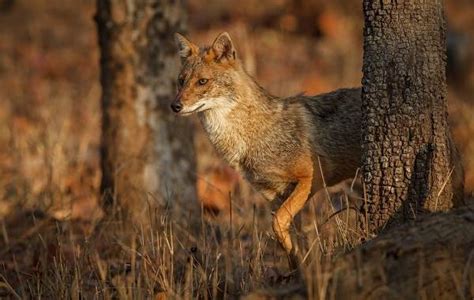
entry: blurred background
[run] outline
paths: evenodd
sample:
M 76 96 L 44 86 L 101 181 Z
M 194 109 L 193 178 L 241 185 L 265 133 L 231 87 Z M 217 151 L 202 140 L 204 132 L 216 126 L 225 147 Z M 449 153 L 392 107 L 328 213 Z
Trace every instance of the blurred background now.
M 101 173 L 99 167 L 100 111 L 99 56 L 96 27 L 93 17 L 95 13 L 95 0 L 66 1 L 62 0 L 0 0 L 0 220 L 19 207 L 39 209 L 59 219 L 98 219 L 102 214 L 97 205 Z M 237 5 L 235 1 L 189 0 L 188 5 L 188 37 L 197 44 L 209 44 L 219 32 L 229 31 L 248 71 L 272 94 L 286 96 L 303 92 L 310 94 L 326 92 L 342 87 L 360 86 L 362 63 L 362 32 L 363 20 L 360 0 L 293 0 L 239 0 Z M 449 116 L 455 140 L 462 155 L 466 173 L 466 192 L 471 194 L 474 187 L 474 44 L 474 2 L 470 0 L 445 0 L 445 6 L 449 28 L 448 37 Z M 198 171 L 197 181 L 200 199 L 210 208 L 221 209 L 226 207 L 229 193 L 244 195 L 244 199 L 259 198 L 241 178 L 218 159 L 195 118 Z

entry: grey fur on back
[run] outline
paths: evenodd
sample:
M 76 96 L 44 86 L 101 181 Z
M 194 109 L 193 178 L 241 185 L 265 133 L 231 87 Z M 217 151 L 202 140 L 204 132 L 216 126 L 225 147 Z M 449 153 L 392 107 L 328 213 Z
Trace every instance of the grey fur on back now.
M 302 101 L 305 108 L 311 115 L 311 122 L 314 122 L 311 132 L 312 143 L 317 154 L 322 159 L 326 161 L 326 167 L 329 170 L 323 170 L 325 174 L 327 183 L 330 185 L 334 184 L 350 176 L 354 176 L 354 166 L 359 166 L 361 157 L 361 88 L 352 88 L 350 89 L 340 89 L 332 92 L 311 97 L 304 97 Z

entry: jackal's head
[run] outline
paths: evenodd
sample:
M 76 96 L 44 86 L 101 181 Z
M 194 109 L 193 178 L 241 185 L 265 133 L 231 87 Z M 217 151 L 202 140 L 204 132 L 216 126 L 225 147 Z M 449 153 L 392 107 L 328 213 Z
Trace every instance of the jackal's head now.
M 235 92 L 235 81 L 240 64 L 237 58 L 235 49 L 228 33 L 224 32 L 216 38 L 211 47 L 200 48 L 181 35 L 177 33 L 176 38 L 182 63 L 182 68 L 177 81 L 178 91 L 176 98 L 171 105 L 172 110 L 177 113 L 184 115 L 220 108 L 227 108 L 232 106 L 232 96 Z

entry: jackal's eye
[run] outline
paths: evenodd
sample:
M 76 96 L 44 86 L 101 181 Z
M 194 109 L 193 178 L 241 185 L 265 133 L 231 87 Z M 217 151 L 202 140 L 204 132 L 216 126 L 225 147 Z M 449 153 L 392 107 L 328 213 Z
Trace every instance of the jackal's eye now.
M 184 84 L 184 80 L 185 82 L 184 78 L 180 78 L 179 77 L 178 82 L 179 87 L 182 87 Z
M 205 85 L 208 81 L 208 79 L 202 78 L 198 80 L 199 85 Z

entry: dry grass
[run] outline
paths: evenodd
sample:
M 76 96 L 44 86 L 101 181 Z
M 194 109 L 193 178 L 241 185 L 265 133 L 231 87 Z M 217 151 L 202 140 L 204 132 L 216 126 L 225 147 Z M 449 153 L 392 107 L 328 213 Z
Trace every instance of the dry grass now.
M 149 220 L 154 225 L 152 229 L 137 228 L 124 221 L 102 219 L 101 223 L 58 221 L 39 212 L 18 212 L 7 217 L 1 224 L 9 224 L 3 230 L 0 255 L 2 259 L 0 273 L 3 277 L 0 292 L 4 295 L 16 295 L 20 298 L 30 297 L 51 298 L 105 298 L 138 299 L 162 296 L 173 298 L 236 298 L 256 290 L 272 289 L 272 293 L 288 294 L 306 292 L 310 295 L 325 296 L 328 282 L 322 274 L 334 251 L 340 252 L 350 246 L 350 227 L 346 226 L 341 215 L 335 217 L 341 227 L 333 226 L 336 230 L 331 235 L 324 229 L 330 227 L 317 225 L 313 201 L 305 214 L 314 214 L 304 219 L 305 233 L 298 236 L 307 281 L 313 283 L 305 287 L 302 281 L 285 275 L 288 270 L 286 257 L 269 232 L 270 218 L 265 208 L 243 207 L 245 213 L 239 213 L 239 209 L 233 209 L 226 222 L 218 223 L 194 216 L 178 219 L 172 211 L 156 214 L 157 219 Z
M 297 299 L 304 291 L 310 299 L 323 299 L 330 287 L 324 271 L 333 257 L 352 248 L 362 234 L 353 231 L 348 210 L 335 215 L 324 200 L 308 204 L 302 219 L 302 229 L 295 232 L 302 253 L 304 280 L 284 276 L 288 269 L 285 255 L 277 245 L 271 232 L 271 210 L 253 190 L 234 173 L 222 167 L 201 129 L 197 125 L 198 178 L 202 184 L 200 196 L 231 213 L 222 213 L 216 218 L 206 218 L 195 215 L 175 219 L 174 212 L 163 211 L 152 220 L 153 229 L 135 228 L 122 220 L 107 220 L 98 206 L 100 174 L 99 166 L 100 90 L 98 83 L 98 53 L 93 20 L 94 1 L 18 0 L 12 10 L 0 13 L 0 96 L 2 106 L 0 113 L 0 234 L 0 297 L 19 298 L 197 298 L 237 298 L 253 291 L 270 290 L 276 298 L 291 295 Z M 360 37 L 362 20 L 353 1 L 336 1 L 328 6 L 314 0 L 314 7 L 299 8 L 287 5 L 287 1 L 265 1 L 243 0 L 238 10 L 221 1 L 211 1 L 204 15 L 201 0 L 191 0 L 190 37 L 204 44 L 220 31 L 229 30 L 235 40 L 248 69 L 273 93 L 283 95 L 323 92 L 343 86 L 360 85 L 362 48 Z M 474 185 L 474 109 L 472 99 L 474 69 L 470 59 L 464 79 L 453 83 L 450 90 L 450 107 L 454 134 L 464 158 L 467 190 L 472 192 Z M 456 7 L 454 1 L 447 1 L 448 14 L 455 22 L 456 29 L 472 34 L 473 15 L 469 1 L 460 1 Z M 303 26 L 308 19 L 315 18 L 315 29 Z M 218 192 L 208 193 L 209 187 L 218 187 Z

